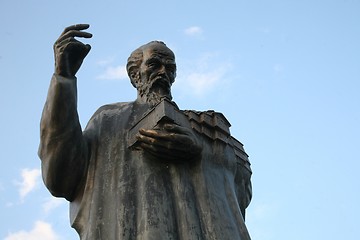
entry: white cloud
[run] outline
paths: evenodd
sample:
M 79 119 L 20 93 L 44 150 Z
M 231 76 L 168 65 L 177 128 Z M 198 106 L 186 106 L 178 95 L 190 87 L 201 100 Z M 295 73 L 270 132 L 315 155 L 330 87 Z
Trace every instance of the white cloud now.
M 197 36 L 201 35 L 203 31 L 200 27 L 196 26 L 192 26 L 184 30 L 184 33 L 189 36 Z
M 186 80 L 185 80 L 195 94 L 200 95 L 213 89 L 216 84 L 220 81 L 221 81 L 223 76 L 225 72 L 223 68 L 219 68 L 206 72 L 202 72 L 196 73 L 198 72 L 190 73 L 190 74 L 186 76 Z
M 21 173 L 22 181 L 19 183 L 16 184 L 19 185 L 19 193 L 22 200 L 23 198 L 33 190 L 34 190 L 37 185 L 38 185 L 39 179 L 41 175 L 40 169 L 22 169 Z
M 59 238 L 52 228 L 52 226 L 48 223 L 41 221 L 37 221 L 33 229 L 29 231 L 26 231 L 22 230 L 18 232 L 14 233 L 10 233 L 5 239 L 6 240 L 40 240 L 38 239 L 45 240 L 58 240 Z
M 126 69 L 126 66 L 125 66 L 122 65 L 114 67 L 110 66 L 105 69 L 105 72 L 97 77 L 98 79 L 109 80 L 125 79 L 129 78 L 128 77 Z
M 98 66 L 107 66 L 111 64 L 115 59 L 114 57 L 109 57 L 105 59 L 98 60 L 96 63 Z
M 53 210 L 54 209 L 55 209 L 61 205 L 66 202 L 64 199 L 52 197 L 47 200 L 49 201 L 46 201 L 43 205 L 43 209 L 46 214 Z
M 213 62 L 213 60 L 216 60 L 213 54 L 205 54 L 195 61 L 192 61 L 184 66 L 184 72 L 179 72 L 179 77 L 176 81 L 177 85 L 181 88 L 186 89 L 186 91 L 198 96 L 201 96 L 212 91 L 217 86 L 221 83 L 225 83 L 226 79 L 225 75 L 230 71 L 231 65 L 225 62 Z

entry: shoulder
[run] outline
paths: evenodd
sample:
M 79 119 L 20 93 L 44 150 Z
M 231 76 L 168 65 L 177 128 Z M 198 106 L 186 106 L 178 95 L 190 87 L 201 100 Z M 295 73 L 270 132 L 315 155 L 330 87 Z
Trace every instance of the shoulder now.
M 121 102 L 117 103 L 114 103 L 101 106 L 92 116 L 88 122 L 86 129 L 90 128 L 102 123 L 105 119 L 108 119 L 117 116 L 125 114 L 127 112 L 132 109 L 133 103 L 134 102 Z
M 89 132 L 89 129 L 96 129 L 98 125 L 101 125 L 107 119 L 124 114 L 126 112 L 132 108 L 133 104 L 133 102 L 120 102 L 118 103 L 106 104 L 97 109 L 97 110 L 92 116 L 88 122 L 85 129 Z
M 102 106 L 95 112 L 91 118 L 92 119 L 106 115 L 112 115 L 121 113 L 132 107 L 133 103 L 134 102 L 121 102 L 117 103 L 107 104 Z

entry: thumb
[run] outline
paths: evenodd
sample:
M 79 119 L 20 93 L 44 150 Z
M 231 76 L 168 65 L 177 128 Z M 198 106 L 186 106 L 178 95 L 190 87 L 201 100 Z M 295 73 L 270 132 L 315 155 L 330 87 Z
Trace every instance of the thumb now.
M 87 44 L 85 45 L 88 50 L 88 53 L 90 51 L 91 47 L 91 45 Z
M 87 56 L 91 49 L 91 46 L 88 44 L 86 44 L 83 52 L 83 58 L 85 58 Z

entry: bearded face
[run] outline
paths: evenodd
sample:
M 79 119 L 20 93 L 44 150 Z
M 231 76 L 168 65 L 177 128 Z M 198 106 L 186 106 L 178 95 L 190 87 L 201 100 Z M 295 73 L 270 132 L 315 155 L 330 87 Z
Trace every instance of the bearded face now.
M 139 92 L 140 97 L 144 99 L 152 105 L 156 105 L 158 103 L 164 98 L 172 99 L 171 92 L 171 86 L 175 79 L 176 75 L 176 68 L 175 59 L 174 55 L 171 50 L 167 48 L 164 44 L 155 43 L 143 50 L 143 60 L 139 68 L 139 76 L 138 74 L 139 81 L 137 81 L 137 88 Z

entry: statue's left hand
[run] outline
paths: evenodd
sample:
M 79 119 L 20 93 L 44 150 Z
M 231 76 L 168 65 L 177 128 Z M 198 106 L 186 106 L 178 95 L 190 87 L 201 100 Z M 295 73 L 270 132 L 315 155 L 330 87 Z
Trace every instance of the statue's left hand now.
M 165 124 L 164 129 L 158 130 L 150 130 L 140 129 L 137 137 L 143 150 L 156 157 L 162 159 L 164 159 L 176 162 L 184 162 L 193 160 L 200 156 L 202 148 L 198 139 L 191 129 L 177 125 L 173 124 Z

